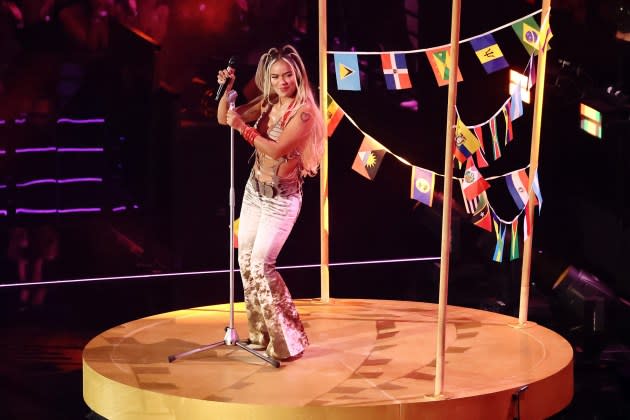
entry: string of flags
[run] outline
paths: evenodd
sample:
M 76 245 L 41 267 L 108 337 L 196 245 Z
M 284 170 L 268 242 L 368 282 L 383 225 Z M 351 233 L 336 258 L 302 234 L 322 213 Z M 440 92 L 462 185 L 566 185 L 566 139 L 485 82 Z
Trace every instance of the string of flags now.
M 386 85 L 389 90 L 396 90 L 413 88 L 406 60 L 406 55 L 424 52 L 433 71 L 438 86 L 448 85 L 450 71 L 450 44 L 422 49 L 392 52 L 366 52 L 328 51 L 334 57 L 337 90 L 361 91 L 361 83 L 358 56 L 380 54 L 382 69 Z M 509 64 L 493 35 L 493 33 L 510 26 L 524 47 L 528 55 L 535 56 L 542 41 L 542 48 L 547 49 L 549 40 L 552 36 L 547 16 L 540 27 L 533 16 L 541 12 L 538 10 L 526 16 L 480 35 L 460 41 L 460 43 L 469 43 L 487 74 L 507 68 Z M 457 82 L 464 81 L 461 70 L 457 68 Z
M 471 126 L 466 125 L 457 113 L 455 132 L 454 158 L 461 167 L 466 164 L 463 178 L 453 177 L 460 185 L 466 212 L 471 214 L 471 223 L 489 232 L 495 232 L 497 242 L 492 259 L 497 262 L 503 261 L 507 227 L 510 226 L 509 260 L 519 259 L 519 218 L 524 214 L 522 229 L 524 241 L 528 239 L 532 230 L 532 221 L 528 205 L 530 195 L 528 190 L 530 173 L 524 167 L 509 173 L 485 179 L 478 168 L 489 167 L 484 140 L 484 131 L 489 132 L 492 145 L 492 161 L 502 157 L 502 142 L 504 147 L 514 140 L 512 122 L 523 115 L 522 90 L 527 93 L 535 83 L 534 56 L 538 49 L 538 42 L 543 42 L 542 48 L 547 48 L 551 34 L 547 15 L 543 20 L 542 31 L 530 15 L 502 27 L 511 26 L 531 56 L 525 71 L 527 78 L 523 86 L 518 86 L 495 113 L 485 122 Z M 327 131 L 330 138 L 343 118 L 347 118 L 364 136 L 352 166 L 353 170 L 372 181 L 377 174 L 385 155 L 389 153 L 402 162 L 411 167 L 410 198 L 429 206 L 433 204 L 436 176 L 445 176 L 412 164 L 392 152 L 377 140 L 363 131 L 329 94 L 327 98 Z M 470 42 L 487 74 L 510 67 L 491 33 L 498 29 L 462 42 Z M 387 89 L 402 89 L 412 87 L 405 59 L 405 52 L 380 53 Z M 518 210 L 518 214 L 511 220 L 505 220 L 497 214 L 488 199 L 487 191 L 494 179 L 502 179 Z M 362 53 L 346 54 L 335 54 L 338 87 L 344 86 L 350 90 L 360 90 L 360 81 L 357 63 L 357 55 Z M 438 47 L 425 50 L 439 86 L 445 79 L 448 84 L 449 70 L 447 64 L 449 60 L 449 47 Z M 533 172 L 532 182 L 535 204 L 541 212 L 542 198 L 537 172 Z M 459 82 L 461 74 L 457 68 Z

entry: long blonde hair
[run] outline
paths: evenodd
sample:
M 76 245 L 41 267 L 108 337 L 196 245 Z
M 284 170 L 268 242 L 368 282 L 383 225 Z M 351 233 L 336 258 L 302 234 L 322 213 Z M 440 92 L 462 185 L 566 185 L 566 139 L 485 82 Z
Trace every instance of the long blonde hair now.
M 324 139 L 324 123 L 320 109 L 315 101 L 304 64 L 296 49 L 290 45 L 286 45 L 280 48 L 272 48 L 262 55 L 258 64 L 255 77 L 255 82 L 258 88 L 262 93 L 262 104 L 272 104 L 278 101 L 278 96 L 272 91 L 270 71 L 272 65 L 279 60 L 284 60 L 292 69 L 295 75 L 297 88 L 295 100 L 291 109 L 296 110 L 303 105 L 309 105 L 315 115 L 311 132 L 304 148 L 301 152 L 302 176 L 316 176 L 324 149 L 323 143 Z

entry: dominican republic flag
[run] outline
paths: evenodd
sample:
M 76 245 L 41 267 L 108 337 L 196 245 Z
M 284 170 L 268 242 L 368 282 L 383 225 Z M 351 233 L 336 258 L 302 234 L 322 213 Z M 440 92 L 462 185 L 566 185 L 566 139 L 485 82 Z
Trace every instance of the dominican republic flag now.
M 411 88 L 412 86 L 404 54 L 388 53 L 381 53 L 381 59 L 386 85 L 389 90 L 398 90 Z

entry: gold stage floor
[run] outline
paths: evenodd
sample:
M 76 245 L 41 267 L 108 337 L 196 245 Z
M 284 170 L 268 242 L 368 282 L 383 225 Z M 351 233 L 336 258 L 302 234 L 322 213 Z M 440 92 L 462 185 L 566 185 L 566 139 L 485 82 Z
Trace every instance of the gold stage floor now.
M 229 304 L 186 309 L 135 320 L 108 330 L 92 339 L 83 350 L 83 393 L 85 401 L 94 412 L 111 420 L 126 419 L 239 419 L 257 420 L 336 419 L 386 420 L 391 419 L 514 419 L 520 413 L 520 419 L 544 419 L 570 404 L 573 393 L 573 352 L 569 343 L 556 333 L 532 322 L 519 329 L 515 318 L 491 312 L 453 306 L 447 308 L 446 347 L 443 396 L 434 397 L 437 304 L 404 301 L 332 299 L 328 304 L 316 300 L 295 300 L 311 344 L 301 358 L 276 368 L 236 346 L 223 345 L 168 363 L 168 356 L 223 340 L 225 327 L 229 324 Z M 247 338 L 244 304 L 238 302 L 235 306 L 235 327 L 241 339 Z M 515 391 L 525 386 L 519 398 L 513 398 Z

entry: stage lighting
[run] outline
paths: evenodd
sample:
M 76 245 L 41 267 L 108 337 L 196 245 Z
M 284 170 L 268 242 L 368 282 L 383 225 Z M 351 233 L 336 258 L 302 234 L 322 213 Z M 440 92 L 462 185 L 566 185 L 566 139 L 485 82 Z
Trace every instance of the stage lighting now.
M 579 270 L 572 266 L 568 266 L 560 275 L 555 282 L 552 289 L 559 298 L 564 307 L 572 314 L 575 319 L 581 321 L 583 325 L 593 332 L 600 332 L 605 330 L 607 314 L 606 307 L 613 303 L 617 303 L 618 298 L 612 290 L 604 284 L 594 275 L 583 270 Z
M 530 104 L 530 92 L 528 88 L 528 77 L 511 69 L 510 71 L 509 90 L 509 94 L 512 95 L 516 89 L 520 86 L 521 92 L 521 100 L 526 103 Z
M 596 109 L 584 103 L 580 103 L 580 128 L 595 137 L 602 139 L 602 114 Z
M 619 129 L 627 128 L 630 122 L 630 107 L 628 104 L 628 97 L 619 90 L 611 86 L 603 90 L 595 92 L 592 97 L 584 99 L 580 104 L 580 128 L 591 135 L 597 138 L 610 137 L 611 133 L 622 133 Z

